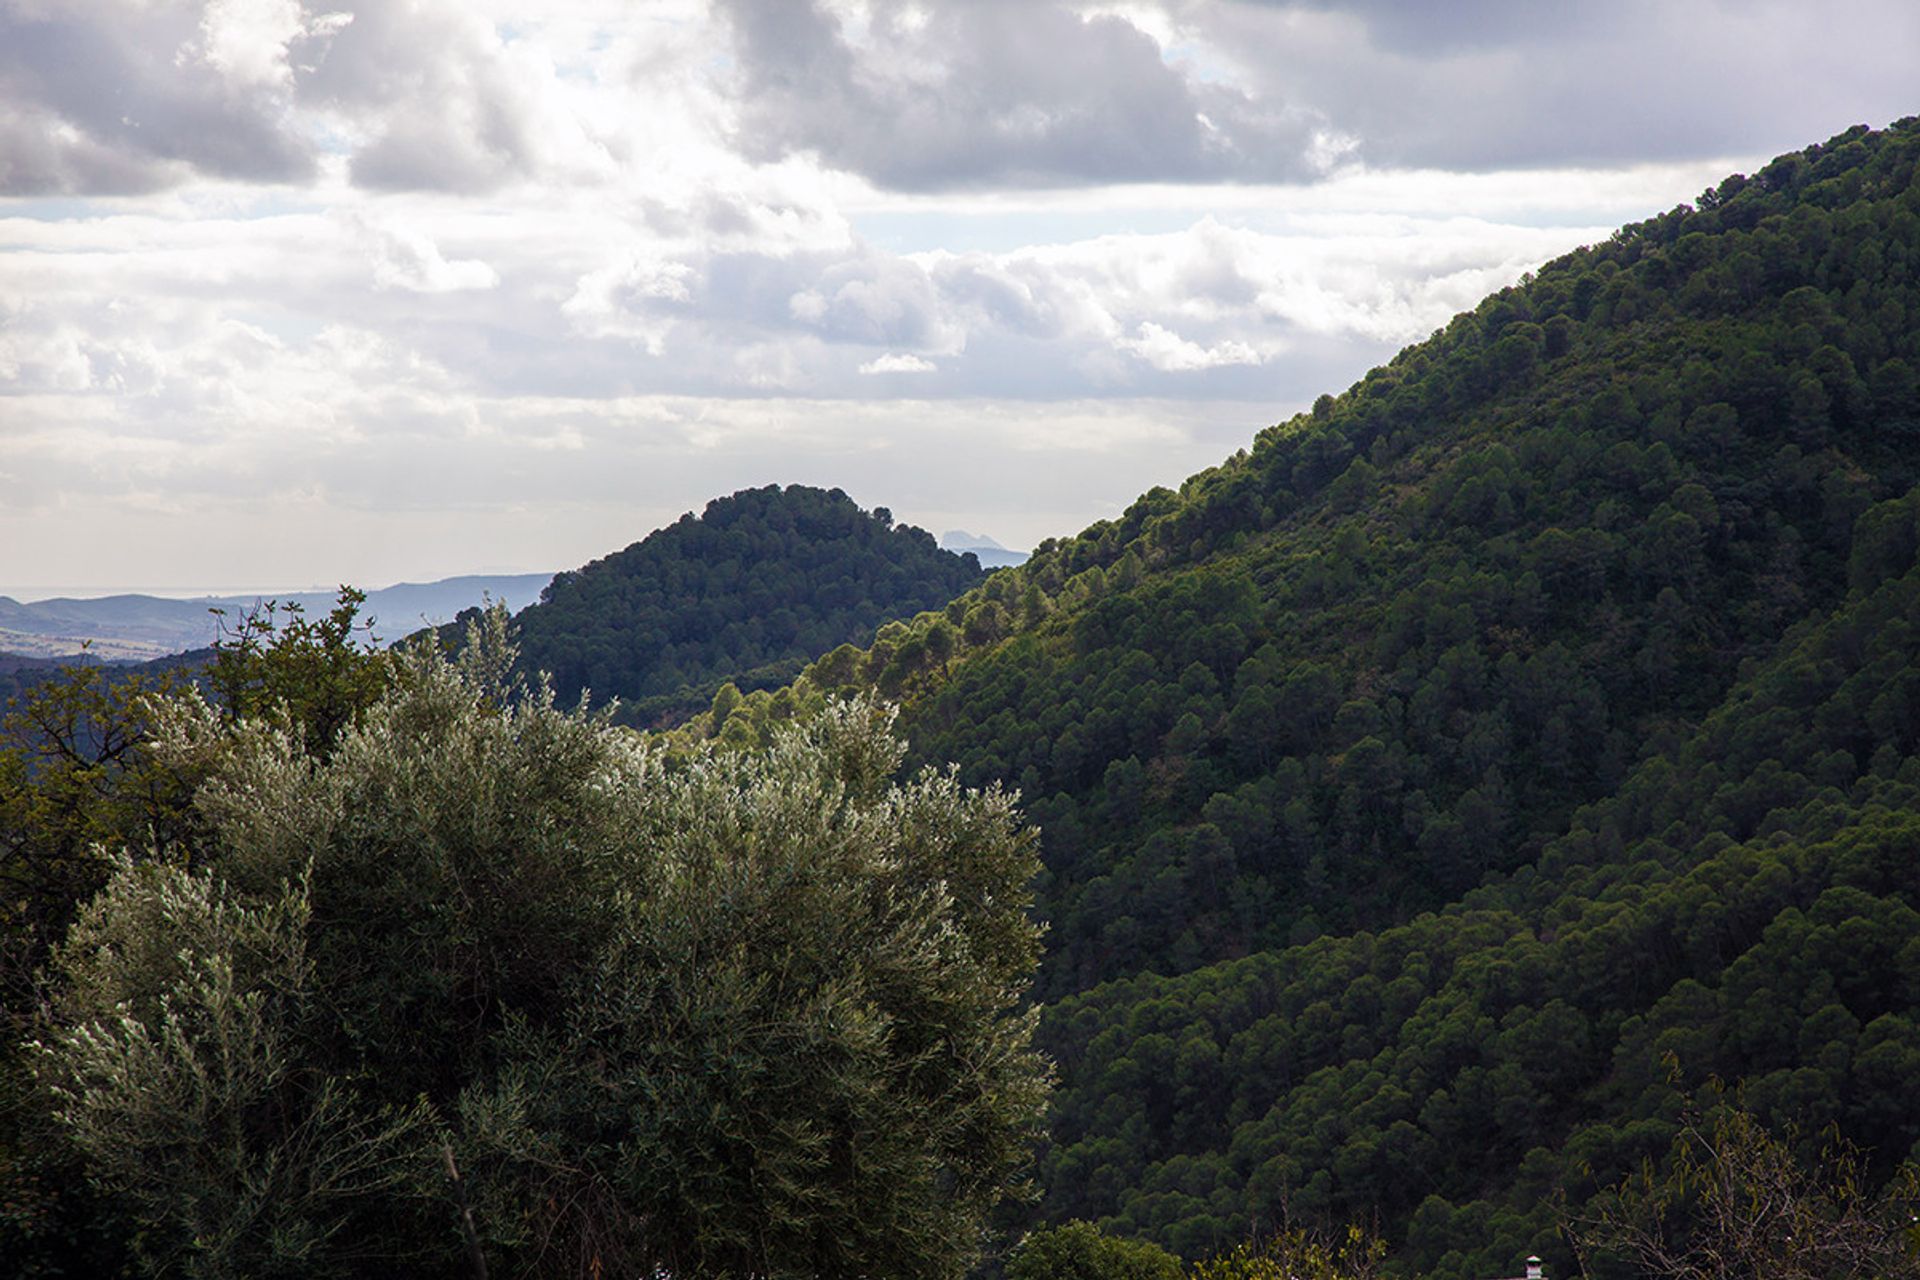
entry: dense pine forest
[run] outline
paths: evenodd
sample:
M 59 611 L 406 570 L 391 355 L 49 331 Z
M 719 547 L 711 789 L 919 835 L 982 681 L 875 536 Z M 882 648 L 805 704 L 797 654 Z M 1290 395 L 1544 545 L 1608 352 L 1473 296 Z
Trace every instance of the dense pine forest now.
M 1681 1087 L 1740 1077 L 1763 1120 L 1869 1143 L 1883 1172 L 1920 1140 L 1914 795 L 1914 482 L 1920 475 L 1920 121 L 1849 131 L 1546 266 L 1216 468 L 1163 490 L 858 651 L 829 654 L 787 698 L 716 708 L 704 731 L 747 740 L 755 723 L 827 691 L 871 686 L 901 697 L 915 754 L 1016 783 L 1044 833 L 1044 1041 L 1062 1070 L 1042 1181 L 1045 1219 L 1087 1218 L 1198 1257 L 1280 1217 L 1379 1217 L 1407 1274 L 1498 1275 L 1530 1251 L 1573 1266 L 1556 1223 L 1673 1139 Z
M 524 670 L 548 674 L 563 704 L 588 693 L 600 702 L 615 697 L 634 703 L 633 714 L 643 720 L 705 706 L 718 686 L 729 681 L 748 689 L 784 685 L 812 658 L 843 642 L 867 638 L 880 623 L 941 605 L 980 579 L 978 559 L 939 550 L 931 534 L 909 525 L 895 525 L 886 509 L 864 512 L 841 490 L 771 485 L 720 498 L 623 550 L 561 575 L 516 618 Z

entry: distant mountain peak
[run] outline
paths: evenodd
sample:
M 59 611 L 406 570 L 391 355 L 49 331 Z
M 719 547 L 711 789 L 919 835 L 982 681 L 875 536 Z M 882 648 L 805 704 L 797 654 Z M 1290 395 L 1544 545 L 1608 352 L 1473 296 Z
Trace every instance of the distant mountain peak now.
M 942 533 L 939 544 L 942 549 L 957 552 L 971 550 L 986 550 L 1005 551 L 1009 549 L 989 535 L 972 533 L 956 529 Z

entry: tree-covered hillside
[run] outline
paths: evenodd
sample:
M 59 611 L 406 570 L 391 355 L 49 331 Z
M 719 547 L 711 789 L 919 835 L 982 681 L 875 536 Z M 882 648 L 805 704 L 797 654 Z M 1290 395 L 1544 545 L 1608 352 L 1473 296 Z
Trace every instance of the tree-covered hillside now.
M 41 681 L 58 673 L 63 664 L 54 660 L 19 656 L 10 654 L 0 654 L 0 706 L 11 701 Z M 70 662 L 64 665 L 80 665 Z
M 691 514 L 625 549 L 555 578 L 539 600 L 516 617 L 526 670 L 549 672 L 561 700 L 571 703 L 586 689 L 597 699 L 677 701 L 690 691 L 702 704 L 726 680 L 757 688 L 790 680 L 807 659 L 846 641 L 867 639 L 881 623 L 942 604 L 980 580 L 978 560 L 939 550 L 931 535 L 910 525 L 895 525 L 885 508 L 865 513 L 841 490 L 772 485 L 713 500 L 697 518 Z
M 1203 1251 L 1269 1215 L 1278 1196 L 1304 1216 L 1382 1215 L 1404 1235 L 1403 1263 L 1427 1275 L 1482 1275 L 1532 1251 L 1569 1262 L 1557 1230 L 1561 1189 L 1576 1207 L 1666 1149 L 1676 1129 L 1677 1087 L 1713 1076 L 1747 1081 L 1747 1101 L 1768 1122 L 1800 1125 L 1816 1151 L 1828 1125 L 1873 1148 L 1880 1170 L 1920 1150 L 1920 757 L 1920 571 L 1913 567 L 1915 495 L 1868 513 L 1898 527 L 1837 614 L 1806 625 L 1692 735 L 1643 761 L 1616 795 L 1580 812 L 1537 863 L 1410 923 L 1217 965 L 1176 978 L 1142 977 L 1106 985 L 1051 1007 L 1042 1037 L 1070 1081 L 1057 1109 L 1046 1167 L 1050 1215 L 1116 1218 L 1123 1228 Z
M 1664 1152 L 1675 1117 L 1660 1054 L 1673 1050 L 1687 1080 L 1709 1071 L 1750 1076 L 1767 1119 L 1839 1124 L 1897 1158 L 1920 1136 L 1913 1045 L 1915 862 L 1906 616 L 1913 509 L 1900 501 L 1920 475 L 1920 120 L 1850 131 L 1552 263 L 1218 466 L 996 576 L 940 612 L 884 629 L 872 649 L 829 653 L 789 695 L 717 707 L 704 729 L 735 737 L 826 690 L 873 686 L 902 695 L 916 753 L 961 762 L 963 779 L 1017 781 L 1045 833 L 1048 1033 L 1063 1070 L 1043 1215 L 1092 1217 L 1199 1254 L 1283 1213 L 1379 1213 L 1408 1265 L 1444 1275 L 1496 1274 L 1524 1246 L 1568 1262 L 1550 1227 L 1561 1187 L 1575 1204 L 1638 1157 Z
M 1016 779 L 1048 831 L 1053 995 L 1145 969 L 1175 969 L 1333 931 L 1384 924 L 1451 900 L 1487 873 L 1530 863 L 1577 805 L 1611 792 L 1649 741 L 1681 729 L 1717 704 L 1744 661 L 1760 658 L 1791 623 L 1839 598 L 1854 516 L 1873 499 L 1902 493 L 1917 473 L 1915 276 L 1920 199 L 1911 193 L 1913 132 L 1850 139 L 1723 186 L 1694 210 L 1646 222 L 1495 297 L 1308 417 L 1263 434 L 1248 454 L 1037 556 L 1021 582 L 994 583 L 1031 625 L 912 698 L 909 725 L 926 757 L 959 760 L 968 776 Z

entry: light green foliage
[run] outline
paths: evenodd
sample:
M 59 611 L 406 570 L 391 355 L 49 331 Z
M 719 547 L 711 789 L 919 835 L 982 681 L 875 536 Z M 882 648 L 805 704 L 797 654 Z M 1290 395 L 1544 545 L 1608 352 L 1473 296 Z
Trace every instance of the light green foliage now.
M 933 1275 L 950 1273 L 975 1250 L 982 1213 L 1000 1199 L 1037 1111 L 1042 1073 L 1027 1047 L 1029 1020 L 1010 1016 L 1036 956 L 1035 934 L 1020 912 L 1032 856 L 1003 797 L 969 795 L 938 774 L 904 787 L 887 786 L 898 752 L 869 706 L 836 707 L 811 726 L 782 735 L 769 753 L 710 755 L 658 783 L 633 835 L 649 855 L 616 898 L 616 917 L 586 979 L 601 998 L 574 1008 L 562 1024 L 516 1038 L 515 1067 L 494 1090 L 467 1096 L 468 1114 L 487 1118 L 488 1156 L 510 1162 L 533 1201 L 606 1206 L 599 1220 L 567 1224 L 580 1239 L 618 1244 L 619 1269 L 647 1255 L 676 1274 Z M 592 1152 L 591 1175 L 554 1174 L 539 1153 L 570 1149 Z M 632 1117 L 616 1144 L 594 1130 L 606 1112 Z
M 298 725 L 226 720 L 196 699 L 172 702 L 163 717 L 163 753 L 208 771 L 199 805 L 213 832 L 195 868 L 125 866 L 59 957 L 60 998 L 40 1059 L 73 1140 L 153 1225 L 156 1261 L 174 1251 L 198 1275 L 349 1270 L 380 1254 L 421 1275 L 461 1274 L 464 1254 L 456 1202 L 439 1172 L 453 1155 L 484 1253 L 512 1274 L 957 1276 L 978 1254 L 986 1213 L 1014 1190 L 1044 1103 L 1047 1074 L 1021 1003 L 1039 948 L 1026 914 L 1034 841 L 1003 794 L 965 791 L 939 772 L 900 784 L 889 715 L 869 702 L 842 703 L 778 732 L 766 753 L 701 748 L 677 757 L 590 714 L 559 712 L 546 697 L 505 700 L 497 630 L 459 667 L 423 651 L 399 659 L 394 687 L 316 757 Z
M 1257 1244 L 1248 1243 L 1194 1266 L 1190 1280 L 1368 1280 L 1380 1274 L 1380 1265 L 1386 1254 L 1386 1244 L 1359 1227 L 1350 1227 L 1343 1235 L 1331 1237 L 1298 1229 L 1285 1230 Z
M 423 1105 L 389 1109 L 367 1104 L 336 1078 L 313 1078 L 301 1061 L 296 1029 L 313 1011 L 316 994 L 305 943 L 310 907 L 306 883 L 297 880 L 257 905 L 245 905 L 218 881 L 164 865 L 123 860 L 106 889 L 84 912 L 57 958 L 70 979 L 48 1037 L 34 1047 L 60 1119 L 100 1185 L 126 1196 L 137 1219 L 157 1228 L 143 1238 L 151 1268 L 202 1277 L 303 1276 L 343 1273 L 345 1263 L 395 1259 L 387 1243 L 346 1230 L 369 1198 L 421 1180 L 420 1143 L 431 1113 Z
M 1008 1259 L 1006 1271 L 1009 1280 L 1180 1280 L 1184 1270 L 1178 1258 L 1148 1241 L 1124 1239 L 1103 1235 L 1095 1225 L 1075 1220 L 1057 1227 L 1040 1229 L 1028 1234 Z

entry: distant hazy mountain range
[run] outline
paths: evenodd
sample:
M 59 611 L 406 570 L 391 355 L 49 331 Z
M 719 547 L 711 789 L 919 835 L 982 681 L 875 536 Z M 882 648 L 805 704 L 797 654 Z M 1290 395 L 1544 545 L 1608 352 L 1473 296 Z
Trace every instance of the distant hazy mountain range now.
M 939 544 L 942 549 L 954 552 L 973 551 L 982 567 L 989 570 L 1023 564 L 1028 558 L 1029 552 L 1009 550 L 990 536 L 973 534 L 963 530 L 949 530 L 941 536 Z
M 208 646 L 218 637 L 218 619 L 210 610 L 225 609 L 228 620 L 268 599 L 301 605 L 311 616 L 325 612 L 335 602 L 333 592 L 292 592 L 182 599 L 126 594 L 91 599 L 57 598 L 25 603 L 0 595 L 0 652 L 41 657 L 65 657 L 85 652 L 103 661 L 144 660 Z M 422 584 L 404 583 L 369 592 L 362 616 L 373 620 L 375 640 L 385 643 L 452 619 L 463 609 L 496 599 L 515 612 L 536 600 L 553 574 L 468 575 Z

